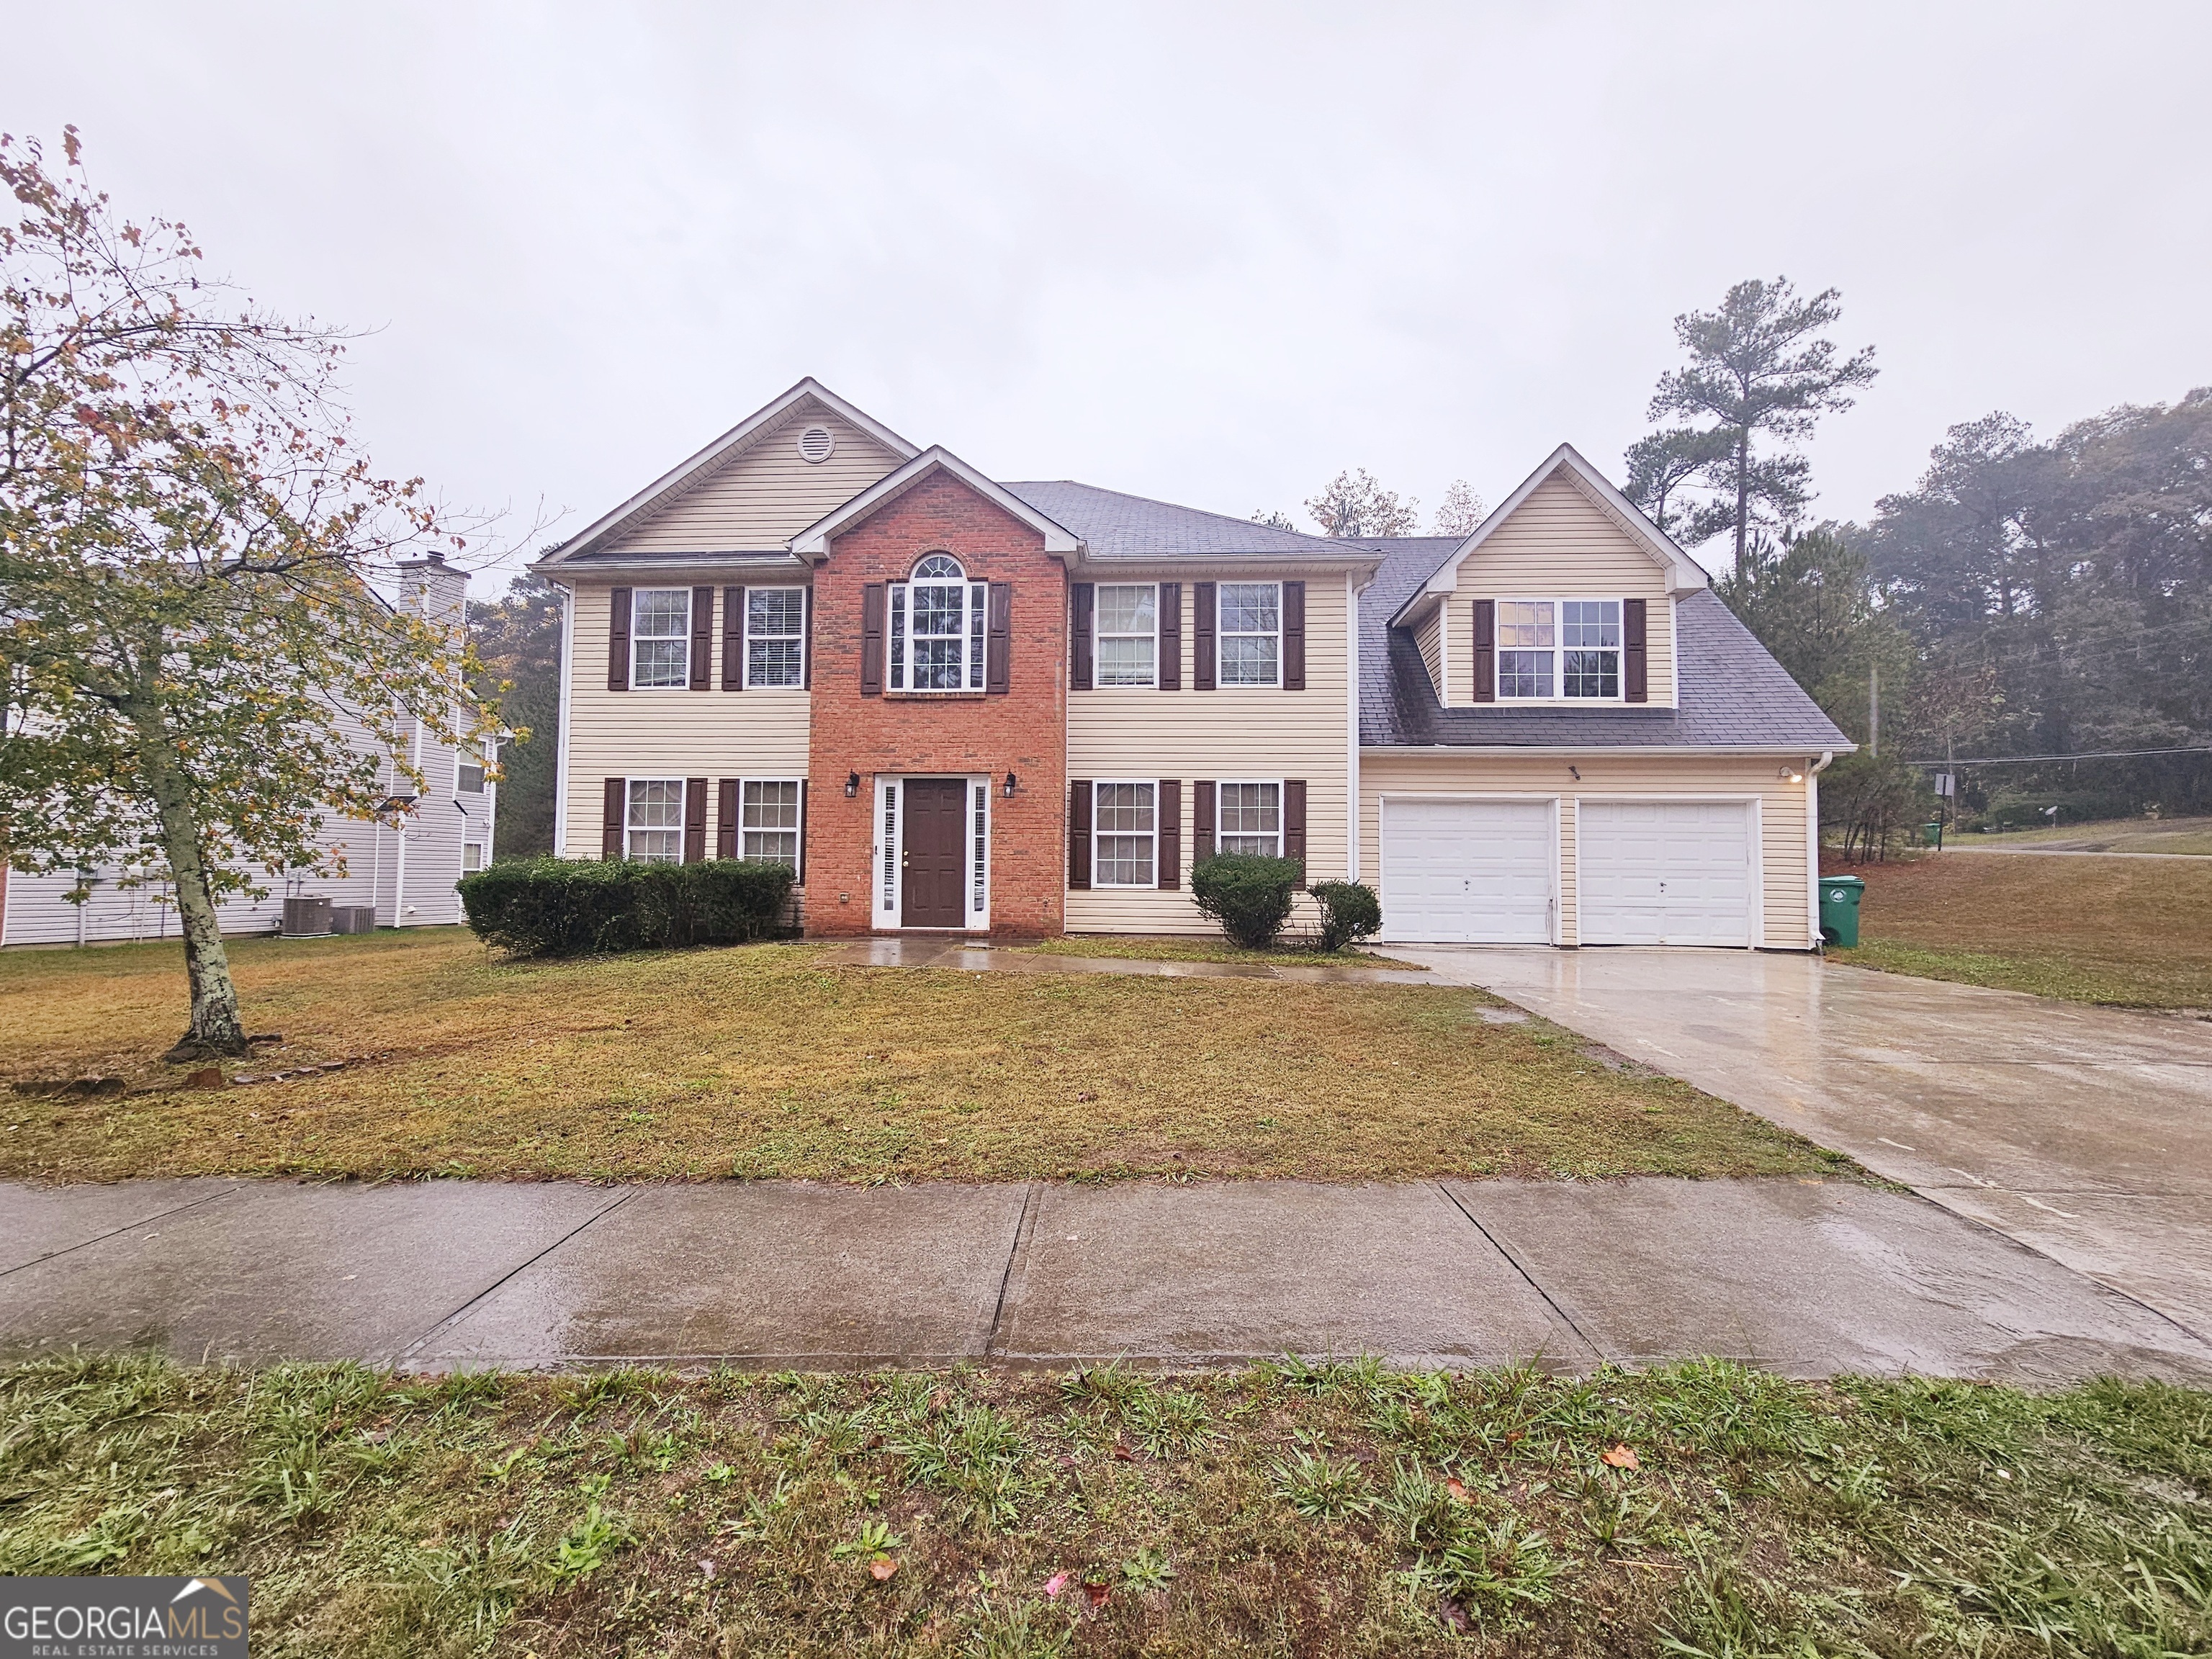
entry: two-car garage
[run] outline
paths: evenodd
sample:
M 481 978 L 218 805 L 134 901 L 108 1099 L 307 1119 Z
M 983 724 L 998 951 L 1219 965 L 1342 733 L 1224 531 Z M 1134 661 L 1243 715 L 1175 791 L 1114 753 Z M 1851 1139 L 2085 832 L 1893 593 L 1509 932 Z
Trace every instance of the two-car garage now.
M 1759 936 L 1759 817 L 1757 800 L 1383 795 L 1379 803 L 1383 939 L 1393 943 L 1547 944 L 1747 947 Z

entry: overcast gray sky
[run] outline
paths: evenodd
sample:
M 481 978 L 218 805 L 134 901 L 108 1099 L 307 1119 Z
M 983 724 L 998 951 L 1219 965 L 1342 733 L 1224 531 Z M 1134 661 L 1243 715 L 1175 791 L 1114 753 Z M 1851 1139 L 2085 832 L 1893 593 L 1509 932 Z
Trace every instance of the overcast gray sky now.
M 47 136 L 77 123 L 95 179 L 128 210 L 183 217 L 225 270 L 276 307 L 377 331 L 354 347 L 350 380 L 363 437 L 385 471 L 426 474 L 453 501 L 561 514 L 568 534 L 807 373 L 920 443 L 942 442 L 998 477 L 1069 477 L 1235 514 L 1297 503 L 1347 465 L 1434 505 L 1455 476 L 1494 501 L 1563 438 L 1616 476 L 1656 375 L 1676 359 L 1669 319 L 1753 274 L 1843 289 L 1842 344 L 1876 343 L 1882 377 L 1812 448 L 1822 516 L 1864 517 L 1879 495 L 1910 484 L 1946 426 L 2003 407 L 2046 431 L 2119 401 L 2169 401 L 2212 377 L 2212 210 L 2208 210 L 2212 6 L 2191 3 L 1413 5 L 625 6 L 9 3 L 0 129 Z

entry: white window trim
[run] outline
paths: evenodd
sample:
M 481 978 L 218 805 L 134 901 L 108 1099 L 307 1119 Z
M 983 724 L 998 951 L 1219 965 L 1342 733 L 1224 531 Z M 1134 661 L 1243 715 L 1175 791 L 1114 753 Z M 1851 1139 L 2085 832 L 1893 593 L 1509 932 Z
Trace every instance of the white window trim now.
M 1627 676 L 1626 634 L 1626 598 L 1616 594 L 1499 595 L 1493 601 L 1492 693 L 1496 706 L 1587 708 L 1625 705 Z M 1560 607 L 1566 603 L 1611 603 L 1621 606 L 1621 644 L 1614 649 L 1620 659 L 1615 679 L 1620 690 L 1613 697 L 1564 696 L 1555 689 L 1564 685 L 1564 655 L 1569 648 L 1564 642 L 1565 623 Z M 1509 604 L 1547 604 L 1553 606 L 1553 645 L 1551 648 L 1554 695 L 1548 697 L 1506 696 L 1500 689 L 1503 656 L 1507 648 L 1499 639 L 1496 608 Z M 1647 600 L 1647 659 L 1648 662 L 1649 604 Z
M 803 690 L 808 684 L 808 645 L 806 623 L 811 603 L 811 592 L 805 585 L 763 584 L 757 587 L 749 586 L 744 589 L 744 613 L 741 621 L 740 653 L 742 682 L 745 690 Z M 789 684 L 755 684 L 751 672 L 750 645 L 755 638 L 750 628 L 751 595 L 757 592 L 797 592 L 800 597 L 800 626 L 796 636 L 799 646 L 799 673 L 796 681 Z M 791 635 L 759 635 L 764 640 L 789 640 Z
M 1275 850 L 1268 857 L 1278 858 L 1283 857 L 1283 797 L 1285 793 L 1281 778 L 1215 778 L 1213 781 L 1213 850 L 1218 853 L 1221 850 L 1221 837 L 1225 833 L 1221 827 L 1221 791 L 1232 784 L 1254 783 L 1273 783 L 1275 787 Z
M 1217 690 L 1238 690 L 1281 689 L 1284 666 L 1283 583 L 1280 580 L 1251 580 L 1240 579 L 1235 581 L 1221 580 L 1216 583 L 1214 629 L 1215 647 L 1214 680 Z M 1223 590 L 1231 586 L 1269 586 L 1276 590 L 1277 627 L 1271 635 L 1239 632 L 1232 636 L 1222 625 Z M 1230 681 L 1225 678 L 1224 641 L 1230 637 L 1250 638 L 1273 637 L 1277 642 L 1273 678 L 1268 682 Z
M 985 694 L 989 678 L 988 583 L 968 573 L 964 561 L 940 550 L 923 557 L 945 556 L 960 567 L 967 596 L 962 637 L 962 684 L 957 687 L 919 687 L 898 683 L 902 674 L 910 681 L 915 663 L 912 590 L 916 584 L 913 578 L 886 584 L 884 630 L 884 686 L 886 692 L 901 696 L 963 696 Z M 906 647 L 904 665 L 898 665 L 893 653 L 895 637 L 902 637 Z M 980 630 L 983 649 L 977 654 L 969 647 Z M 951 585 L 951 579 L 933 578 L 924 585 Z M 897 624 L 902 624 L 902 635 L 894 632 Z
M 736 860 L 745 860 L 744 840 L 747 831 L 744 818 L 744 793 L 749 785 L 787 784 L 798 787 L 799 822 L 790 830 L 755 830 L 752 834 L 793 834 L 794 840 L 794 855 L 792 866 L 796 872 L 803 858 L 803 839 L 805 829 L 805 780 L 795 776 L 743 776 L 737 780 L 736 804 L 737 817 L 734 841 Z
M 461 775 L 464 769 L 470 763 L 470 751 L 458 747 L 453 753 L 453 793 L 456 797 L 465 794 L 483 796 L 489 794 L 492 787 L 489 775 L 493 763 L 479 751 L 476 763 L 485 775 L 477 790 L 471 791 L 464 788 Z
M 1093 665 L 1092 682 L 1095 688 L 1107 690 L 1158 690 L 1159 683 L 1161 653 L 1161 585 L 1157 582 L 1101 582 L 1095 587 L 1092 605 L 1093 628 Z M 1150 637 L 1154 647 L 1151 676 L 1144 681 L 1106 681 L 1103 677 L 1103 644 L 1109 636 L 1103 627 L 1103 608 L 1096 595 L 1108 587 L 1152 589 L 1154 599 L 1154 620 Z M 1145 638 L 1143 634 L 1117 632 L 1109 636 L 1118 640 Z
M 993 775 L 931 772 L 911 775 L 878 775 L 874 782 L 868 891 L 872 929 L 880 931 L 903 929 L 904 784 L 920 779 L 957 778 L 964 783 L 963 893 L 967 919 L 963 929 L 921 929 L 934 935 L 951 932 L 987 933 L 990 929 L 993 880 L 989 866 L 994 846 Z M 977 905 L 975 861 L 980 836 L 985 863 L 981 908 Z M 897 790 L 895 809 L 890 792 Z
M 655 588 L 634 588 L 631 598 L 632 611 L 629 629 L 629 684 L 633 691 L 659 692 L 685 691 L 689 690 L 691 642 L 696 618 L 692 614 L 692 592 L 689 587 L 667 589 Z M 684 629 L 678 638 L 684 649 L 684 673 L 678 683 L 672 685 L 647 685 L 641 684 L 638 670 L 638 647 L 642 641 L 636 630 L 639 603 L 648 594 L 678 593 L 684 600 Z M 654 635 L 653 640 L 666 640 L 667 635 Z
M 1161 825 L 1159 780 L 1110 778 L 1096 780 L 1092 783 L 1091 858 L 1091 886 L 1094 890 L 1136 891 L 1157 889 L 1158 884 Z M 1105 786 L 1130 785 L 1150 786 L 1153 790 L 1154 826 L 1152 834 L 1151 879 L 1133 883 L 1102 881 L 1098 876 L 1101 866 L 1098 846 L 1102 835 L 1108 833 L 1099 829 L 1099 790 Z
M 635 833 L 665 833 L 657 830 L 641 830 L 630 823 L 631 793 L 636 785 L 651 783 L 674 784 L 677 787 L 678 803 L 678 817 L 675 830 L 678 839 L 677 856 L 673 862 L 683 863 L 683 842 L 689 819 L 688 780 L 681 777 L 648 777 L 634 775 L 625 778 L 623 818 L 623 858 L 627 860 L 632 858 L 630 836 Z

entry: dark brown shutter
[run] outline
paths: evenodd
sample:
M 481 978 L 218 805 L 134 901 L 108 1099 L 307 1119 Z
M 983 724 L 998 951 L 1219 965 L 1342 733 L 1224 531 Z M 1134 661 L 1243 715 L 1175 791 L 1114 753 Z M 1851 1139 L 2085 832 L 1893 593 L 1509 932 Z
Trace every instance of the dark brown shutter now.
M 630 688 L 630 628 L 632 614 L 632 590 L 625 586 L 612 588 L 611 594 L 608 690 L 624 692 Z
M 1157 885 L 1163 889 L 1177 889 L 1180 885 L 1182 811 L 1181 782 L 1177 780 L 1161 780 L 1157 785 Z
M 814 650 L 814 609 L 811 583 L 804 591 L 805 619 L 802 668 L 802 689 L 811 689 Z
M 726 860 L 736 859 L 738 854 L 738 827 L 740 790 L 740 780 L 726 778 L 719 781 L 716 831 L 717 858 Z
M 723 589 L 724 616 L 722 638 L 721 690 L 738 692 L 744 688 L 744 658 L 745 589 L 742 586 L 729 586 Z
M 1194 865 L 1213 856 L 1215 852 L 1216 824 L 1216 783 L 1212 781 L 1198 781 L 1194 784 L 1193 838 L 1192 860 Z
M 697 778 L 685 780 L 684 832 L 683 844 L 683 861 L 688 864 L 704 861 L 706 854 L 707 779 Z
M 695 586 L 691 592 L 691 626 L 689 690 L 703 691 L 709 690 L 711 684 L 714 588 L 711 586 Z
M 1011 583 L 994 582 L 988 585 L 987 619 L 986 690 L 988 694 L 1005 694 L 1009 690 L 1011 601 Z
M 1624 701 L 1639 703 L 1648 702 L 1647 602 L 1641 598 L 1624 600 L 1623 634 L 1624 653 Z
M 1091 884 L 1091 838 L 1093 786 L 1091 781 L 1077 781 L 1070 782 L 1068 823 L 1068 886 L 1073 890 L 1088 890 Z
M 1193 688 L 1207 692 L 1216 689 L 1216 583 L 1200 582 L 1194 585 L 1194 608 Z
M 1282 689 L 1302 691 L 1306 686 L 1305 584 L 1302 580 L 1282 583 Z
M 1307 783 L 1302 780 L 1285 780 L 1282 785 L 1283 855 L 1301 866 L 1297 886 L 1302 889 L 1307 885 L 1304 866 L 1306 856 L 1307 829 Z
M 878 696 L 882 692 L 884 658 L 884 631 L 886 605 L 886 585 L 881 582 L 866 584 L 864 588 L 861 646 L 860 688 L 862 696 Z
M 1077 582 L 1072 586 L 1072 613 L 1070 690 L 1090 690 L 1094 689 L 1094 627 L 1095 584 Z
M 808 781 L 801 779 L 799 783 L 798 846 L 793 886 L 803 885 L 805 878 L 807 846 L 808 817 Z
M 1163 583 L 1158 586 L 1158 665 L 1157 681 L 1159 690 L 1179 690 L 1182 686 L 1182 618 L 1180 583 Z
M 623 778 L 609 778 L 605 781 L 604 792 L 602 857 L 609 860 L 623 858 L 624 848 L 623 837 L 627 797 L 627 780 Z
M 1480 704 L 1496 702 L 1495 601 L 1485 599 L 1474 601 L 1474 647 L 1473 651 L 1474 701 Z

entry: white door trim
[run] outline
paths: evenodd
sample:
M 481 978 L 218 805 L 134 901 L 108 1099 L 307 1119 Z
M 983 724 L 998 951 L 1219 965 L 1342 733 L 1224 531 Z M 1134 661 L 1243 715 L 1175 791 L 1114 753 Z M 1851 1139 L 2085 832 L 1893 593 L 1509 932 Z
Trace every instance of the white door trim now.
M 874 784 L 869 892 L 872 930 L 902 930 L 905 804 L 902 788 L 892 812 L 890 789 L 914 780 L 960 779 L 963 783 L 963 886 L 964 927 L 957 929 L 931 928 L 916 930 L 933 933 L 988 933 L 990 926 L 991 868 L 994 843 L 991 814 L 993 775 L 927 772 L 914 774 L 878 774 Z M 981 907 L 977 907 L 976 883 L 980 836 L 982 884 Z

